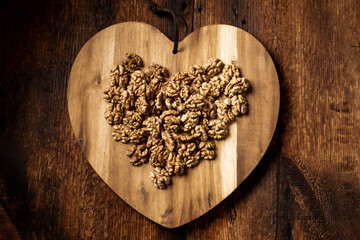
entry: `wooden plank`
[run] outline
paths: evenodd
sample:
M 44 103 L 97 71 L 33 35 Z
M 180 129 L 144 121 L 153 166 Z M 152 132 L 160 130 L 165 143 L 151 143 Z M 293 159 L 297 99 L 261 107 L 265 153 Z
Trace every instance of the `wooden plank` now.
M 87 1 L 14 1 L 1 4 L 1 32 L 8 32 L 0 36 L 2 44 L 1 51 L 1 84 L 1 126 L 2 134 L 6 140 L 13 140 L 23 155 L 25 162 L 23 166 L 26 178 L 21 186 L 27 189 L 28 194 L 21 196 L 13 196 L 0 190 L 2 196 L 16 215 L 15 224 L 22 236 L 32 239 L 97 239 L 101 238 L 116 239 L 139 239 L 146 235 L 150 239 L 183 239 L 184 233 L 181 229 L 170 231 L 152 222 L 132 209 L 104 184 L 87 162 L 73 134 L 67 111 L 66 98 L 67 79 L 70 73 L 71 65 L 82 46 L 92 35 L 106 27 L 119 22 L 132 20 L 150 22 L 169 34 L 172 23 L 166 18 L 155 16 L 149 12 L 144 1 L 115 1 L 111 2 Z M 6 184 L 8 177 L 0 173 L 2 185 L 12 187 Z M 99 228 L 99 219 L 105 223 Z M 164 0 L 158 4 L 167 4 Z M 0 168 L 1 173 L 6 169 Z
M 356 23 L 350 20 L 350 15 L 356 19 L 359 6 L 353 2 L 339 8 L 338 3 L 332 2 L 314 4 L 304 0 L 299 4 L 292 4 L 285 1 L 261 1 L 241 2 L 237 4 L 234 0 L 234 4 L 228 2 L 221 14 L 217 13 L 217 20 L 243 27 L 262 42 L 273 56 L 279 72 L 282 89 L 282 108 L 281 112 L 283 120 L 281 126 L 286 128 L 289 118 L 300 123 L 304 121 L 309 122 L 311 118 L 301 119 L 293 113 L 305 112 L 305 108 L 299 108 L 298 102 L 301 84 L 298 80 L 312 82 L 316 85 L 323 78 L 322 71 L 330 76 L 334 73 L 325 68 L 321 71 L 317 70 L 323 60 L 327 59 L 327 48 L 322 46 L 331 43 L 324 36 L 331 35 L 334 30 L 328 26 L 323 26 L 323 21 L 336 20 L 341 15 L 347 15 L 346 20 L 334 23 L 337 28 L 338 35 L 337 39 L 343 42 L 341 35 L 344 29 L 348 29 L 346 38 L 352 39 L 352 48 L 347 44 L 345 54 L 353 49 L 350 59 L 353 73 L 351 79 L 342 80 L 342 89 L 354 89 L 358 81 L 359 65 L 354 58 L 354 54 L 358 54 L 358 45 L 352 36 L 358 36 L 359 32 L 353 30 Z M 296 178 L 291 176 L 296 173 L 297 165 L 287 161 L 290 159 L 282 157 L 280 161 L 275 159 L 276 167 L 270 168 L 264 175 L 269 175 L 271 170 L 276 171 L 275 178 L 270 179 L 278 186 L 272 191 L 268 191 L 264 184 L 262 194 L 267 191 L 268 195 L 248 205 L 243 205 L 237 212 L 248 212 L 252 214 L 263 211 L 264 207 L 255 207 L 259 202 L 259 206 L 267 206 L 266 209 L 277 209 L 276 214 L 272 214 L 277 221 L 261 221 L 261 225 L 274 223 L 273 227 L 267 227 L 269 234 L 269 239 L 287 239 L 294 238 L 298 239 L 319 238 L 323 234 L 329 238 L 357 238 L 360 229 L 356 227 L 347 227 L 345 231 L 353 233 L 347 235 L 337 228 L 343 224 L 336 220 L 336 216 L 340 213 L 342 208 L 354 209 L 354 204 L 348 204 L 331 213 L 327 213 L 330 203 L 322 202 L 312 198 L 314 193 L 308 191 L 319 183 L 304 181 L 300 174 L 295 174 Z M 223 214 L 221 220 L 210 227 L 204 228 L 193 227 L 191 233 L 194 239 L 200 238 L 204 235 L 224 236 L 224 231 L 228 232 L 225 236 L 233 236 L 240 233 L 241 239 L 254 239 L 254 231 L 261 232 L 258 226 L 254 227 L 250 218 L 238 219 L 230 225 L 226 224 L 229 214 Z M 197 1 L 195 9 L 201 9 L 194 18 L 198 20 L 199 26 L 208 24 L 209 20 L 208 13 L 216 10 L 212 5 L 225 5 L 221 2 L 214 3 L 210 1 Z M 292 139 L 294 145 L 286 148 L 285 152 L 291 152 L 295 158 L 302 151 L 298 148 L 301 142 L 308 142 L 302 138 L 295 138 L 292 131 L 282 131 L 281 143 L 288 145 L 288 139 Z M 350 161 L 346 158 L 339 161 L 344 161 L 351 166 L 357 165 L 358 159 L 354 155 L 360 145 L 356 141 L 348 145 L 342 145 L 353 155 Z M 300 64 L 295 59 L 303 54 L 307 54 L 311 58 L 312 76 L 304 77 L 305 70 L 300 68 L 309 62 L 307 58 Z M 314 106 L 326 116 L 329 108 L 325 103 L 320 104 L 317 100 Z M 339 189 L 336 193 L 330 194 L 326 191 L 322 192 L 322 199 L 334 198 L 339 199 Z M 303 90 L 303 94 L 319 97 L 324 90 L 314 93 L 313 90 Z M 356 226 L 356 216 L 347 218 L 347 226 Z M 320 223 L 317 218 L 324 214 L 314 209 L 319 206 L 326 209 L 325 214 Z M 359 113 L 356 109 L 353 116 L 349 117 L 347 121 L 356 122 Z M 328 171 L 338 172 L 340 168 L 329 169 L 325 161 L 320 165 Z M 348 184 L 349 189 L 356 197 L 357 187 Z M 315 41 L 317 43 L 311 48 L 304 48 L 304 44 Z M 315 48 L 325 51 L 320 59 L 316 54 Z M 224 204 L 223 212 L 231 212 L 232 206 Z M 311 131 L 307 133 L 307 139 L 312 139 L 316 136 Z M 335 62 L 339 56 L 339 48 L 333 56 Z M 299 125 L 295 123 L 292 127 L 293 131 L 299 129 Z M 330 227 L 333 231 L 329 230 L 329 221 L 326 216 L 332 216 Z M 201 226 L 206 226 L 206 220 L 199 220 Z M 301 38 L 294 41 L 296 30 Z M 346 199 L 351 202 L 357 201 L 357 197 Z M 217 227 L 220 223 L 222 227 L 223 231 L 217 231 Z M 314 35 L 313 32 L 321 32 L 322 36 Z M 339 70 L 340 66 L 332 64 L 332 67 Z M 329 132 L 321 132 L 325 136 L 329 136 Z M 349 26 L 338 26 L 346 22 Z M 320 154 L 314 148 L 312 153 Z M 269 229 L 276 229 L 275 234 Z M 307 12 L 307 18 L 302 14 Z M 303 169 L 299 171 L 305 175 Z M 258 191 L 253 195 L 260 195 Z M 302 25 L 312 26 L 306 28 Z M 300 160 L 306 162 L 307 158 Z M 317 14 L 320 9 L 322 14 Z M 311 8 L 311 14 L 307 11 Z M 359 99 L 358 95 L 353 99 Z M 264 239 L 265 233 L 261 234 Z M 336 123 L 332 123 L 335 128 Z M 354 215 L 359 215 L 356 211 Z M 296 149 L 292 148 L 296 145 Z
M 66 109 L 66 83 L 72 63 L 80 49 L 95 33 L 108 26 L 125 21 L 142 21 L 153 25 L 165 33 L 167 37 L 172 37 L 172 23 L 166 18 L 156 16 L 148 11 L 144 2 L 127 0 L 123 1 L 15 1 L 3 1 L 0 5 L 0 53 L 2 57 L 0 61 L 0 133 L 6 140 L 13 139 L 24 158 L 23 170 L 26 181 L 19 182 L 27 194 L 9 194 L 6 188 L 14 190 L 14 185 L 8 183 L 4 168 L 0 167 L 0 194 L 15 217 L 14 223 L 22 237 L 29 239 L 100 239 L 106 236 L 110 239 L 141 239 L 145 236 L 151 239 L 212 239 L 321 239 L 347 239 L 359 239 L 359 140 L 359 72 L 359 1 L 275 1 L 186 1 L 189 9 L 186 18 L 192 30 L 208 24 L 230 24 L 244 29 L 256 37 L 270 53 L 278 70 L 281 87 L 281 121 L 278 127 L 278 137 L 255 172 L 257 177 L 251 177 L 221 204 L 199 219 L 179 229 L 169 230 L 153 223 L 132 209 L 107 187 L 87 163 L 72 133 Z M 179 13 L 183 1 L 171 1 L 157 0 L 160 5 L 174 7 Z M 300 170 L 301 174 L 290 175 L 298 172 L 294 166 Z M 320 206 L 320 213 L 313 206 Z
M 295 202 L 293 208 L 295 213 L 292 225 L 294 237 L 302 232 L 306 233 L 305 237 L 315 239 L 359 239 L 359 223 L 360 209 L 356 206 L 359 199 L 359 168 L 355 167 L 359 164 L 359 103 L 360 99 L 359 78 L 359 29 L 355 27 L 359 19 L 359 12 L 360 6 L 358 1 L 338 2 L 316 2 L 302 1 L 291 6 L 292 10 L 293 26 L 294 48 L 290 55 L 283 58 L 292 59 L 284 70 L 289 77 L 285 77 L 283 82 L 285 99 L 287 99 L 282 120 L 283 127 L 281 157 L 288 171 L 287 178 Z M 300 174 L 290 174 L 296 168 L 300 169 Z
M 277 213 L 277 181 L 278 177 L 277 171 L 278 167 L 277 160 L 279 156 L 279 142 L 278 144 L 279 135 L 275 134 L 273 141 L 269 148 L 267 153 L 261 161 L 259 165 L 246 181 L 231 195 L 208 215 L 188 224 L 188 232 L 187 237 L 190 239 L 204 239 L 213 237 L 215 239 L 275 239 L 277 226 L 276 211 Z M 220 22 L 233 25 L 244 29 L 258 38 L 262 43 L 266 43 L 261 27 L 263 23 L 262 15 L 266 13 L 260 10 L 264 2 L 262 1 L 200 1 L 195 1 L 194 12 L 194 29 L 199 27 Z
M 10 219 L 2 205 L 0 205 L 0 239 L 17 240 L 21 239 L 19 234 L 16 228 Z

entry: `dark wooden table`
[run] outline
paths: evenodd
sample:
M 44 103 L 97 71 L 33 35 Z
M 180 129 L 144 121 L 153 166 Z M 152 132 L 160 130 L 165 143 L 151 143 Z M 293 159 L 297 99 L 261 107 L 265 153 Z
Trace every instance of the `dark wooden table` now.
M 31 1 L 0 1 L 0 102 L 0 239 L 248 239 L 360 239 L 360 26 L 360 0 L 292 1 L 281 0 L 265 1 L 212 1 L 198 0 L 170 1 L 158 0 L 159 5 L 168 7 L 185 16 L 190 32 L 202 26 L 221 23 L 237 26 L 249 32 L 262 42 L 273 58 L 278 71 L 281 88 L 281 109 L 277 129 L 270 147 L 259 165 L 246 181 L 218 206 L 197 220 L 177 229 L 166 229 L 150 221 L 135 211 L 123 201 L 104 183 L 87 162 L 73 134 L 67 110 L 66 93 L 67 83 L 72 63 L 82 46 L 97 32 L 113 24 L 125 21 L 140 21 L 154 25 L 172 39 L 173 33 L 172 22 L 168 18 L 154 15 L 142 0 L 106 1 L 37 0 Z M 186 32 L 181 28 L 180 37 Z

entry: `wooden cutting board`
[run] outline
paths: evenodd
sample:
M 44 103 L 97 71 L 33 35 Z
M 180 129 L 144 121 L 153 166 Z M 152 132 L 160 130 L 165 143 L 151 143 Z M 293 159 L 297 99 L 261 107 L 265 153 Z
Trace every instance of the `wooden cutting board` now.
M 267 51 L 253 36 L 238 28 L 226 25 L 213 25 L 200 28 L 189 35 L 179 43 L 179 50 L 177 54 L 172 54 L 173 43 L 157 29 L 147 24 L 135 22 L 127 22 L 111 26 L 98 33 L 84 45 L 73 64 L 68 84 L 67 96 L 69 113 L 75 135 L 90 164 L 104 181 L 125 201 L 137 211 L 160 225 L 171 228 L 180 226 L 204 214 L 224 199 L 239 186 L 255 167 L 263 156 L 273 136 L 278 116 L 280 98 L 278 76 L 273 62 Z M 195 64 L 204 66 L 209 58 L 215 57 L 220 59 L 225 63 L 232 63 L 240 67 L 242 75 L 249 80 L 252 88 L 246 96 L 249 103 L 249 114 L 238 118 L 230 127 L 230 135 L 224 140 L 216 142 L 217 159 L 210 161 L 202 160 L 197 167 L 188 169 L 186 175 L 172 177 L 172 183 L 165 191 L 155 188 L 149 178 L 149 172 L 153 169 L 149 163 L 136 168 L 130 164 L 125 152 L 131 145 L 115 142 L 111 136 L 112 128 L 104 119 L 105 104 L 102 91 L 108 88 L 110 71 L 113 66 L 125 58 L 125 53 L 135 53 L 143 58 L 145 66 L 155 62 L 169 69 L 171 75 L 179 71 L 188 71 L 190 66 Z

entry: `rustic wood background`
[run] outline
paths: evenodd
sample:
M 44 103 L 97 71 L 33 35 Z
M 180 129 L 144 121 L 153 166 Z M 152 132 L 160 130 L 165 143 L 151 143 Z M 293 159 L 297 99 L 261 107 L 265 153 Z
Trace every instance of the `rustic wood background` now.
M 224 201 L 204 216 L 182 227 L 170 230 L 159 226 L 136 212 L 119 198 L 96 174 L 83 155 L 72 131 L 67 109 L 66 96 L 66 87 L 72 63 L 80 49 L 94 34 L 108 26 L 125 21 L 140 21 L 154 25 L 172 39 L 173 33 L 172 22 L 167 18 L 157 16 L 148 10 L 143 0 L 108 1 L 34 0 L 0 1 L 0 159 L 0 239 L 250 239 L 360 239 L 360 27 L 360 1 L 310 0 L 295 1 L 279 0 L 268 1 L 258 0 L 250 1 L 190 0 L 174 1 L 156 0 L 162 6 L 167 6 L 185 17 L 191 31 L 205 25 L 221 23 L 237 26 L 249 32 L 262 42 L 273 58 L 278 71 L 281 88 L 281 108 L 278 126 L 271 145 L 261 163 L 244 183 Z

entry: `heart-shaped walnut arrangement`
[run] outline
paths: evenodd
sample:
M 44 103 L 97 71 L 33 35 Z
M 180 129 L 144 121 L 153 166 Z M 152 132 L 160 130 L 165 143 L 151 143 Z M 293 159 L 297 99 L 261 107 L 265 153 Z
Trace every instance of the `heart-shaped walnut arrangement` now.
M 204 214 L 224 199 L 248 176 L 258 163 L 267 149 L 275 129 L 279 108 L 279 85 L 276 70 L 270 56 L 262 45 L 253 36 L 238 28 L 226 25 L 215 25 L 203 27 L 192 33 L 179 43 L 178 54 L 172 54 L 173 43 L 154 27 L 143 23 L 128 22 L 111 26 L 100 32 L 88 41 L 78 55 L 72 67 L 68 85 L 68 108 L 73 129 L 81 147 L 91 165 L 103 180 L 127 203 L 142 214 L 161 225 L 172 228 L 182 225 Z M 124 60 L 126 53 L 132 53 Z M 250 105 L 247 113 L 247 101 Z M 143 64 L 149 67 L 143 69 Z M 242 117 L 235 117 L 245 113 Z
M 170 177 L 174 174 L 183 175 L 185 167 L 191 168 L 195 166 L 202 160 L 212 160 L 215 156 L 215 140 L 224 139 L 228 134 L 228 125 L 233 121 L 235 117 L 246 113 L 248 107 L 244 94 L 249 88 L 249 83 L 245 78 L 240 76 L 240 69 L 233 65 L 225 65 L 220 59 L 210 59 L 208 63 L 204 68 L 198 65 L 192 66 L 189 72 L 180 72 L 169 78 L 168 70 L 159 64 L 151 64 L 146 72 L 140 71 L 143 67 L 143 60 L 135 54 L 127 54 L 127 59 L 122 61 L 120 65 L 116 65 L 111 73 L 110 87 L 104 92 L 107 105 L 105 113 L 105 118 L 110 125 L 114 125 L 114 131 L 112 135 L 115 140 L 124 143 L 131 143 L 135 145 L 126 152 L 131 159 L 130 163 L 136 166 L 149 161 L 155 169 L 150 175 L 153 183 L 158 188 L 163 189 L 170 184 Z

